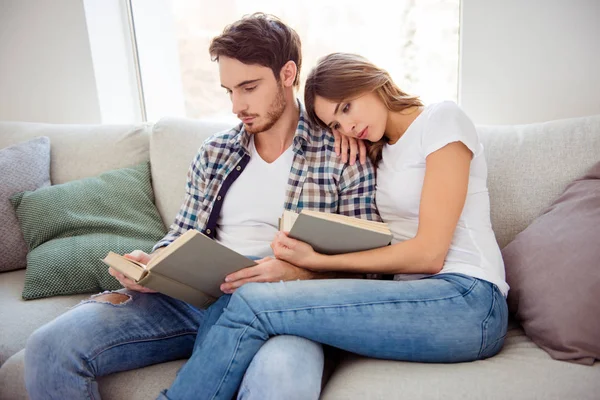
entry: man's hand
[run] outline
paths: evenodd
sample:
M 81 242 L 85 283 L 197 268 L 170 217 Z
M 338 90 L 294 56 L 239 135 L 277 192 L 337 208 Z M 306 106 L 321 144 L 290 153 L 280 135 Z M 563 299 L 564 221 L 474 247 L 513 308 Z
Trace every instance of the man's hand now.
M 257 261 L 258 265 L 242 269 L 233 273 L 228 275 L 225 279 L 226 283 L 223 283 L 220 287 L 221 291 L 227 294 L 233 293 L 236 289 L 249 282 L 274 282 L 296 280 L 303 280 L 312 279 L 314 274 L 312 272 L 296 266 L 284 261 L 267 257 Z
M 144 293 L 156 293 L 156 291 L 147 288 L 140 285 L 136 283 L 132 280 L 121 273 L 115 270 L 111 267 L 109 267 L 109 274 L 113 276 L 120 282 L 122 286 L 130 290 L 136 291 Z M 136 250 L 131 253 L 123 255 L 127 258 L 139 262 L 143 264 L 147 264 L 157 253 L 156 252 L 150 255 L 140 250 Z
M 334 148 L 337 155 L 342 157 L 342 162 L 345 163 L 349 161 L 350 165 L 354 165 L 358 154 L 360 161 L 360 163 L 364 165 L 366 163 L 367 153 L 366 145 L 363 140 L 359 140 L 342 135 L 336 130 L 332 130 L 335 140 Z

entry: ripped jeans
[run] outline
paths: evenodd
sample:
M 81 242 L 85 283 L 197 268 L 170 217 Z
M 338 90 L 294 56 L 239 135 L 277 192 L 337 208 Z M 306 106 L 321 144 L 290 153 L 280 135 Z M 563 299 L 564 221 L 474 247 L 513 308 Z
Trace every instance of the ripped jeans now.
M 198 330 L 205 318 L 206 311 L 197 309 L 183 302 L 158 293 L 148 294 L 123 289 L 115 292 L 120 300 L 113 304 L 95 296 L 83 302 L 34 332 L 28 340 L 25 355 L 25 381 L 30 400 L 73 399 L 101 399 L 97 377 L 169 361 L 191 357 Z M 324 360 L 322 346 L 309 340 L 293 336 L 282 336 L 268 342 L 255 357 L 240 386 L 238 399 L 317 399 L 320 394 Z

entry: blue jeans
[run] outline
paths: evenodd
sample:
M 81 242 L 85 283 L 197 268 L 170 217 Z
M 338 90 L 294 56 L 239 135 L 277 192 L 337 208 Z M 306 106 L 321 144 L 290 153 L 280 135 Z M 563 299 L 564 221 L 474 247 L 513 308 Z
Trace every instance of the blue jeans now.
M 25 357 L 25 381 L 30 400 L 100 399 L 96 377 L 164 362 L 191 357 L 198 331 L 206 318 L 207 310 L 199 310 L 185 303 L 161 294 L 146 294 L 124 290 L 117 291 L 130 299 L 117 305 L 92 299 L 84 302 L 35 331 L 27 342 Z M 238 399 L 317 399 L 320 393 L 323 368 L 323 349 L 320 344 L 298 337 L 282 336 L 276 340 L 267 342 L 252 362 L 241 384 Z
M 160 399 L 180 400 L 185 399 L 231 399 L 239 385 L 252 359 L 270 337 L 277 335 L 295 335 L 369 357 L 420 362 L 447 363 L 477 360 L 493 356 L 501 349 L 506 334 L 508 314 L 506 300 L 496 286 L 488 282 L 459 274 L 439 274 L 415 281 L 331 280 L 246 284 L 231 295 L 221 297 L 210 309 L 209 321 L 199 334 L 200 346 L 183 367 L 169 390 L 161 393 Z

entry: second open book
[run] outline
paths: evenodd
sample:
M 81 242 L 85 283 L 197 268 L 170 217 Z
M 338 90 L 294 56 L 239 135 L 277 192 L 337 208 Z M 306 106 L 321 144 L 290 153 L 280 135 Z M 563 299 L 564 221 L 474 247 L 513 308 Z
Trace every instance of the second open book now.
M 388 245 L 391 241 L 392 235 L 386 223 L 360 219 L 338 214 L 334 214 L 307 210 L 302 210 L 300 214 L 285 210 L 280 221 L 279 230 L 289 232 L 289 237 L 305 242 L 311 245 L 315 251 L 324 254 L 338 254 L 372 249 Z
M 196 230 L 192 229 L 181 235 L 165 248 L 146 265 L 131 260 L 111 251 L 103 260 L 108 265 L 141 285 L 186 302 L 200 308 L 206 308 L 223 294 L 219 289 L 227 275 L 238 270 L 256 265 L 254 261 L 226 247 Z M 289 231 L 289 236 L 308 243 L 318 252 L 325 254 L 336 254 L 370 249 L 385 246 L 390 243 L 392 236 L 385 224 L 345 216 L 314 211 L 303 210 L 300 215 L 286 210 L 280 220 L 280 230 Z

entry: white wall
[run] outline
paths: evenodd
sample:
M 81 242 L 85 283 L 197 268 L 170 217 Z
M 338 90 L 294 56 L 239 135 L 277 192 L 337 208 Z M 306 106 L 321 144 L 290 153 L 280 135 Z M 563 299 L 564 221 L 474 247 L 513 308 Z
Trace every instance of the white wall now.
M 502 124 L 525 123 L 600 113 L 600 0 L 461 0 L 461 54 L 459 102 L 477 124 Z M 110 45 L 104 40 L 100 46 L 94 37 L 106 37 L 98 27 L 108 27 L 107 18 L 117 22 L 118 0 L 0 0 L 0 120 L 66 123 L 115 123 L 139 117 L 139 107 L 132 82 L 131 66 L 124 67 L 129 56 L 126 41 L 131 38 L 114 36 Z M 109 86 L 114 71 L 120 71 L 119 80 L 128 83 Z M 111 56 L 106 49 L 119 49 L 117 60 L 114 51 Z M 102 15 L 96 12 L 100 4 L 106 9 Z M 101 16 L 103 21 L 96 24 L 90 20 Z M 97 63 L 100 56 L 109 61 Z M 98 66 L 95 71 L 92 54 Z M 126 32 L 120 28 L 112 32 Z
M 0 0 L 0 120 L 15 120 L 35 122 L 72 123 L 101 123 L 101 117 L 83 4 L 81 0 L 54 0 L 50 1 L 30 0 Z
M 459 85 L 459 103 L 477 124 L 509 124 L 539 122 L 553 119 L 600 114 L 600 0 L 461 0 L 461 59 Z

